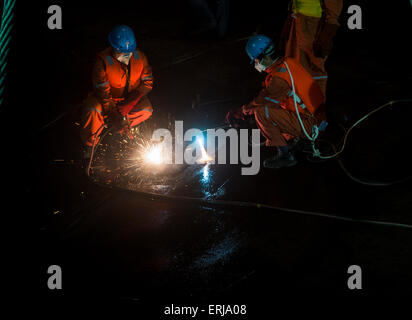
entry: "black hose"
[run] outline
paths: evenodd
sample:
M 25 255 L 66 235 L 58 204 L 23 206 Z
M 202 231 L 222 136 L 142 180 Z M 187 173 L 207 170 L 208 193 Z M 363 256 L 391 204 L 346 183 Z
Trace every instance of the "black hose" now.
M 91 154 L 88 165 L 86 173 L 90 178 L 90 170 L 94 155 L 95 151 L 97 151 L 98 147 L 100 146 L 101 142 L 106 135 L 110 130 L 111 129 L 107 129 L 101 136 L 96 146 L 96 143 L 97 137 L 94 138 L 93 143 Z M 101 128 L 103 131 L 105 124 L 100 125 L 102 126 L 91 136 L 97 135 L 98 137 L 98 134 L 97 134 L 100 130 Z

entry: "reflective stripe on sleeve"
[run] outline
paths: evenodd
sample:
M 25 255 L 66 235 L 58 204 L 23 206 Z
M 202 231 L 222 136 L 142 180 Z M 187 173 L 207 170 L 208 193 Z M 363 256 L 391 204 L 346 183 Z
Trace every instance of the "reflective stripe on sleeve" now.
M 106 81 L 106 82 L 99 84 L 96 85 L 97 88 L 100 88 L 109 84 L 109 81 Z
M 147 76 L 141 79 L 142 80 L 144 81 L 150 79 L 154 77 L 152 75 L 148 75 L 150 76 Z
M 111 58 L 113 57 L 107 56 L 105 57 L 107 61 L 109 64 L 109 65 L 113 65 L 114 63 L 113 59 Z
M 95 111 L 99 113 L 100 114 L 102 114 L 102 111 L 96 108 L 86 108 L 86 110 Z

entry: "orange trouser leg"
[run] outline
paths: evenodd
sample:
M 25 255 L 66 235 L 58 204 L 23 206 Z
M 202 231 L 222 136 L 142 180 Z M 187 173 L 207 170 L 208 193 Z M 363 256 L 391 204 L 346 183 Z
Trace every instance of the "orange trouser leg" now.
M 313 44 L 315 40 L 319 25 L 320 20 L 319 18 L 311 17 L 300 14 L 293 14 L 288 17 L 281 35 L 281 42 L 284 46 L 284 53 L 285 57 L 292 57 L 299 61 L 304 68 L 312 75 L 319 85 L 325 97 L 326 93 L 327 73 L 325 69 L 325 64 L 326 58 L 315 57 L 313 53 Z
M 86 99 L 84 104 L 81 122 L 81 138 L 84 144 L 88 146 L 93 146 L 93 143 L 97 144 L 99 140 L 99 137 L 102 131 L 104 122 L 103 111 L 102 105 L 98 101 L 96 98 L 91 95 Z
M 255 109 L 255 117 L 257 124 L 260 129 L 263 136 L 267 139 L 266 144 L 268 146 L 283 146 L 287 145 L 287 141 L 285 137 L 287 135 L 304 138 L 306 137 L 302 129 L 297 116 L 295 112 L 283 109 L 280 107 L 271 107 L 263 106 Z M 306 130 L 310 136 L 312 132 L 312 128 L 315 123 L 315 119 L 311 115 L 301 114 L 301 118 Z
M 128 115 L 128 118 L 130 122 L 130 127 L 136 126 L 151 117 L 153 110 L 152 106 L 149 99 L 145 96 L 146 97 L 143 97 L 131 111 Z

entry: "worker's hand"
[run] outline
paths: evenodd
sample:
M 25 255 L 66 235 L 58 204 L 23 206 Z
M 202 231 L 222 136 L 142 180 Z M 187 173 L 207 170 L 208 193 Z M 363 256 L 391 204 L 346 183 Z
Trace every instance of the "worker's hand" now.
M 231 109 L 226 115 L 225 119 L 227 124 L 231 126 L 232 127 L 238 128 L 239 126 L 239 122 L 243 120 L 245 120 L 243 112 L 242 113 L 243 105 L 242 107 L 235 109 Z
M 247 116 L 253 116 L 256 108 L 256 105 L 252 103 L 248 104 L 241 107 L 241 111 L 243 115 L 243 119 L 246 119 Z
M 115 109 L 109 115 L 108 119 L 108 123 L 109 127 L 113 129 L 115 131 L 120 131 L 124 128 L 128 126 L 128 123 L 124 116 L 121 114 Z
M 110 114 L 114 109 L 115 111 L 116 106 L 116 102 L 114 100 L 110 99 L 104 99 L 102 103 L 103 109 L 105 114 Z

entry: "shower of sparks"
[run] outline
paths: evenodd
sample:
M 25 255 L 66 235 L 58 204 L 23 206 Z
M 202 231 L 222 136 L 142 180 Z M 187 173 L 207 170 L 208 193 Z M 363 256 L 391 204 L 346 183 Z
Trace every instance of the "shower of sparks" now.
M 151 140 L 153 131 L 159 127 L 167 127 L 172 133 L 174 130 L 174 122 L 172 118 L 167 124 L 147 123 L 140 124 L 138 129 L 132 128 L 131 131 L 132 137 L 121 135 L 115 132 L 109 132 L 105 137 L 98 149 L 92 163 L 92 176 L 94 181 L 101 183 L 112 185 L 131 190 L 145 190 L 151 192 L 172 192 L 176 189 L 187 184 L 186 180 L 193 175 L 197 175 L 199 171 L 199 166 L 194 166 L 166 165 L 169 156 L 166 146 L 163 142 L 155 142 Z M 213 158 L 208 155 L 205 149 L 203 137 L 197 137 L 198 149 L 197 159 L 197 164 L 204 164 L 201 168 L 200 183 L 208 188 L 209 183 L 212 179 L 213 173 L 209 171 L 209 166 Z M 172 158 L 175 157 L 172 150 Z
M 144 158 L 146 161 L 147 162 L 153 164 L 158 165 L 163 163 L 163 146 L 162 144 L 158 144 L 158 145 L 151 146 L 148 151 L 144 154 Z
M 166 175 L 158 174 L 167 168 L 163 165 L 165 162 L 165 149 L 163 143 L 153 142 L 151 138 L 155 126 L 145 124 L 140 126 L 139 130 L 131 129 L 132 138 L 123 136 L 116 133 L 109 133 L 104 140 L 97 152 L 93 162 L 94 181 L 121 186 L 128 189 L 135 189 L 139 188 L 143 185 L 162 185 Z

